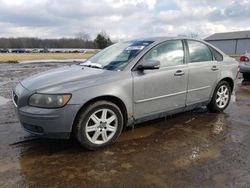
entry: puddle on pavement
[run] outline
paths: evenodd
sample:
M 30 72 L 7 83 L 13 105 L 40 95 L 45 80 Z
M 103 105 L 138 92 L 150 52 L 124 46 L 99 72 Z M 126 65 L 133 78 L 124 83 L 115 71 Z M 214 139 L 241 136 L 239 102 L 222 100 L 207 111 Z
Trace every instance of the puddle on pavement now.
M 0 97 L 0 105 L 4 105 L 10 101 L 10 99 L 5 98 L 1 96 Z
M 244 142 L 244 138 L 245 140 L 248 135 L 248 133 L 245 127 L 240 127 L 237 129 L 232 129 L 229 136 L 228 141 L 230 141 L 236 143 L 240 143 Z M 250 122 L 249 123 L 250 125 Z
M 141 128 L 137 128 L 129 130 L 126 131 L 121 134 L 118 140 L 118 142 L 121 142 L 130 140 L 139 139 L 151 136 L 152 135 L 157 131 L 158 131 L 160 130 L 154 127 L 139 127 Z
M 225 124 L 226 120 L 224 115 L 222 113 L 221 115 L 219 114 L 215 120 L 216 121 L 212 122 L 212 133 L 216 134 L 220 134 L 223 133 L 223 132 L 225 128 Z
M 202 151 L 199 152 L 199 149 L 195 156 L 192 153 L 190 156 L 191 159 L 194 160 L 203 160 L 214 159 L 220 156 L 220 152 L 219 149 L 215 148 L 210 148 L 212 149 L 209 149 Z
M 216 148 L 203 149 L 203 150 L 198 147 L 193 147 L 195 148 L 192 148 L 191 152 L 192 153 L 185 157 L 182 157 L 174 161 L 174 165 L 179 168 L 186 168 L 193 164 L 192 163 L 196 162 L 200 162 L 209 160 L 218 158 L 220 155 L 220 150 Z
M 215 175 L 214 175 L 213 179 L 216 185 L 216 187 L 221 187 L 219 188 L 227 187 L 226 185 L 225 187 L 226 183 L 226 176 L 223 174 L 217 174 Z
M 145 182 L 148 186 L 149 187 L 161 187 L 161 188 L 165 187 L 169 187 L 167 183 L 163 180 L 164 178 L 160 176 L 151 174 L 148 174 L 144 176 L 144 180 Z
M 179 168 L 186 168 L 190 166 L 191 164 L 191 160 L 183 158 L 179 158 L 181 159 L 178 159 L 174 161 L 174 165 Z

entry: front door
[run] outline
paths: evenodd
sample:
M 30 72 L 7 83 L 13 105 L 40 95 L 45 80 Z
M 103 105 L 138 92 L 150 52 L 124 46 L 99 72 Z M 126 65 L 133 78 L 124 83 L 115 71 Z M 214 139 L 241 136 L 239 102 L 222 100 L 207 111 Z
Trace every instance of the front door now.
M 162 112 L 179 108 L 183 108 L 185 106 L 187 87 L 188 75 L 188 71 L 187 66 L 184 62 L 184 55 L 183 44 L 181 40 L 174 40 L 162 43 L 158 45 L 149 51 L 142 59 L 139 64 L 148 60 L 156 60 L 160 61 L 160 69 L 154 70 L 134 71 L 132 72 L 134 93 L 134 115 L 135 119 L 150 115 L 156 114 Z

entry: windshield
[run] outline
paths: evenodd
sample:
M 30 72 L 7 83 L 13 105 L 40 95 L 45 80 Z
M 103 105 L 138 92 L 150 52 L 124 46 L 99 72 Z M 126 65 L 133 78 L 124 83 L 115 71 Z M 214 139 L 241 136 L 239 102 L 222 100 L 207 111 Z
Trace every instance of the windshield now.
M 114 70 L 118 71 L 121 70 L 134 58 L 147 46 L 153 42 L 154 41 L 128 41 L 130 42 L 125 42 L 117 43 L 113 45 L 106 48 L 90 58 L 85 62 L 80 64 L 80 65 L 85 66 L 96 68 L 100 68 L 110 70 Z

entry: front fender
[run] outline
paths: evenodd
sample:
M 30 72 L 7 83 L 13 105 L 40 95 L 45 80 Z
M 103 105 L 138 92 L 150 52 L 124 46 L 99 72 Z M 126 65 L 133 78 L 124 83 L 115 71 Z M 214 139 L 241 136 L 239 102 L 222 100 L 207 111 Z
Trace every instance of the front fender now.
M 131 117 L 133 113 L 133 100 L 132 95 L 133 97 L 132 88 L 132 78 L 130 73 L 129 76 L 125 77 L 121 80 L 114 81 L 100 85 L 98 85 L 81 89 L 77 90 L 72 93 L 72 97 L 70 101 L 69 100 L 69 104 L 75 104 L 80 106 L 79 110 L 85 104 L 89 101 L 96 98 L 104 96 L 113 96 L 120 99 L 124 104 L 127 110 L 127 112 Z

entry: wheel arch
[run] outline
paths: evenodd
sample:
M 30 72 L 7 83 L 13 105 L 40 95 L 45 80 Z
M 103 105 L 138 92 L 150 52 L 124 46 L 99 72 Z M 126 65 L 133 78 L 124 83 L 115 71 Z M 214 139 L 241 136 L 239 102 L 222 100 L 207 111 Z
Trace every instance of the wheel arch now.
M 230 87 L 232 93 L 234 88 L 234 83 L 233 79 L 229 77 L 226 77 L 222 79 L 217 83 L 221 83 L 219 82 L 224 81 L 229 82 L 227 83 L 231 86 Z
M 219 112 L 224 110 L 228 105 L 230 101 L 230 97 L 229 95 L 229 100 L 225 107 L 221 108 L 218 108 L 217 105 L 215 107 L 215 96 L 216 96 L 215 92 L 217 89 L 218 88 L 219 88 L 221 82 L 225 82 L 228 83 L 229 86 L 231 91 L 232 92 L 234 88 L 234 82 L 232 78 L 228 77 L 224 77 L 223 79 L 219 80 L 213 91 L 213 93 L 209 102 L 207 105 L 207 108 L 212 112 Z
M 125 128 L 128 120 L 128 115 L 127 108 L 124 102 L 119 98 L 115 96 L 109 95 L 102 95 L 104 96 L 99 96 L 92 99 L 91 99 L 82 105 L 75 116 L 72 127 L 72 129 L 71 133 L 75 131 L 74 130 L 76 120 L 79 116 L 82 111 L 89 105 L 93 103 L 98 101 L 105 100 L 113 103 L 118 106 L 118 107 L 121 111 L 123 116 L 124 123 L 124 127 L 122 128 Z
M 230 86 L 231 92 L 233 92 L 234 86 L 234 82 L 232 78 L 228 77 L 223 77 L 225 78 L 220 79 L 216 84 L 213 89 L 210 95 L 210 99 L 209 102 L 211 100 L 216 89 L 218 85 L 221 81 L 226 81 Z

